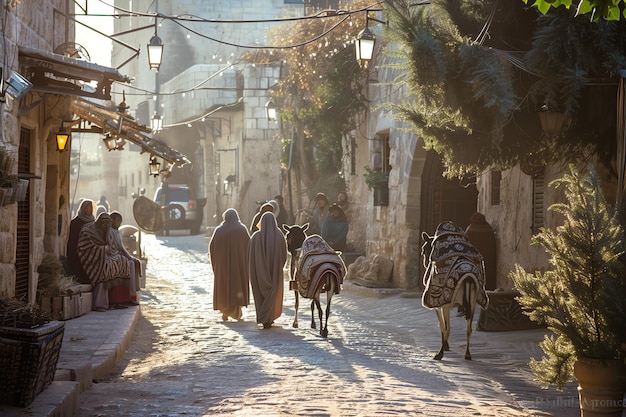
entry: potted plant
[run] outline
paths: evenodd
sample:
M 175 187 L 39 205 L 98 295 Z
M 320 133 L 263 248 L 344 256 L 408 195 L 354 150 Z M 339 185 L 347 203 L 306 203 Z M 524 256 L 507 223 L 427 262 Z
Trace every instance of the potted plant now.
M 364 168 L 366 172 L 364 175 L 368 190 L 374 190 L 374 206 L 387 206 L 389 199 L 389 190 L 388 185 L 389 173 L 378 169 L 374 169 L 366 165 Z
M 549 209 L 564 215 L 564 224 L 555 230 L 543 229 L 533 237 L 533 243 L 540 243 L 550 255 L 551 270 L 528 272 L 518 265 L 511 275 L 520 294 L 519 302 L 528 312 L 529 317 L 536 322 L 545 323 L 554 334 L 545 337 L 540 346 L 546 355 L 539 360 L 531 360 L 530 365 L 535 375 L 541 382 L 562 389 L 565 383 L 575 378 L 578 382 L 582 416 L 608 415 L 621 416 L 626 385 L 626 281 L 624 230 L 615 210 L 608 206 L 602 194 L 597 174 L 592 169 L 584 176 L 572 166 L 564 177 L 551 183 L 552 186 L 565 186 L 566 203 L 552 205 Z M 605 405 L 609 408 L 601 411 L 600 407 Z

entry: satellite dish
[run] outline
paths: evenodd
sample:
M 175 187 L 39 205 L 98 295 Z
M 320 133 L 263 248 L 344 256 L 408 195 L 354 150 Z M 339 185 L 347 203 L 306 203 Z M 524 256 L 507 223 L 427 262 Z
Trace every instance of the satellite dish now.
M 158 232 L 164 228 L 164 222 L 160 205 L 143 196 L 138 196 L 133 203 L 133 212 L 136 223 L 142 229 L 149 232 Z

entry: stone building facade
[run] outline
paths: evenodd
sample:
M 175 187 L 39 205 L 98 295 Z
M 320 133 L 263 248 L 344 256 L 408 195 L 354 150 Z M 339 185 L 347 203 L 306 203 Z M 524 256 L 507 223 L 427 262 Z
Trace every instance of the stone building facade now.
M 423 270 L 421 252 L 421 233 L 426 232 L 432 235 L 440 221 L 451 220 L 464 229 L 469 225 L 470 216 L 476 212 L 483 213 L 494 231 L 496 243 L 497 287 L 510 290 L 514 285 L 508 275 L 518 263 L 528 270 L 548 267 L 547 256 L 541 247 L 529 244 L 531 237 L 541 226 L 554 227 L 559 219 L 546 209 L 552 204 L 563 201 L 560 191 L 547 185 L 562 172 L 556 167 L 537 167 L 536 171 L 524 173 L 519 166 L 505 171 L 492 170 L 471 178 L 449 180 L 444 177 L 442 164 L 433 151 L 425 151 L 421 139 L 412 133 L 410 127 L 395 120 L 383 105 L 402 101 L 408 93 L 405 89 L 389 83 L 400 75 L 391 66 L 370 62 L 368 95 L 373 98 L 370 108 L 352 137 L 344 141 L 344 152 L 352 158 L 344 158 L 346 177 L 352 208 L 350 237 L 355 251 L 369 257 L 379 254 L 388 258 L 394 263 L 392 274 L 387 286 L 407 289 L 422 288 Z M 363 178 L 366 166 L 386 171 L 389 175 L 387 204 L 377 205 L 375 191 L 368 190 Z
M 208 200 L 204 209 L 205 227 L 219 223 L 222 211 L 228 207 L 237 207 L 244 222 L 249 222 L 259 203 L 285 191 L 285 176 L 280 164 L 281 142 L 290 139 L 281 135 L 280 126 L 267 122 L 264 109 L 272 87 L 281 75 L 280 65 L 256 67 L 238 59 L 247 49 L 196 36 L 193 32 L 211 33 L 213 38 L 237 45 L 263 44 L 271 24 L 262 20 L 304 13 L 301 3 L 274 0 L 250 3 L 208 2 L 200 5 L 193 2 L 132 2 L 137 8 L 174 16 L 183 10 L 204 17 L 220 16 L 228 19 L 259 20 L 256 25 L 232 26 L 215 22 L 211 31 L 198 24 L 185 27 L 164 20 L 158 24 L 158 33 L 165 43 L 164 61 L 158 73 L 149 72 L 144 54 L 124 67 L 135 80 L 134 85 L 148 92 L 159 92 L 152 98 L 149 93 L 136 95 L 128 88 L 126 98 L 134 115 L 146 125 L 155 111 L 163 117 L 165 128 L 161 135 L 168 144 L 190 156 L 194 163 L 173 172 L 171 181 L 191 184 L 199 197 Z M 388 286 L 403 288 L 417 288 L 422 285 L 421 232 L 433 233 L 439 222 L 450 219 L 465 229 L 473 213 L 482 212 L 495 232 L 498 288 L 510 289 L 512 285 L 507 273 L 519 262 L 529 269 L 547 267 L 547 259 L 540 247 L 530 245 L 530 237 L 541 225 L 552 226 L 556 220 L 546 209 L 563 196 L 546 184 L 560 175 L 558 169 L 546 166 L 539 172 L 525 173 L 518 167 L 504 171 L 488 171 L 475 177 L 450 180 L 444 178 L 442 165 L 435 153 L 424 150 L 422 141 L 382 106 L 385 102 L 398 102 L 406 96 L 407 90 L 388 84 L 399 75 L 392 67 L 371 63 L 368 75 L 371 104 L 354 133 L 344 138 L 344 174 L 351 206 L 350 251 L 368 256 L 384 255 L 395 264 Z M 162 179 L 147 177 L 147 155 L 129 152 L 120 155 L 117 195 L 110 199 L 127 214 L 132 212 L 132 192 L 145 188 L 149 197 L 160 184 Z M 382 170 L 390 176 L 384 190 L 369 190 L 364 180 L 365 167 Z M 119 63 L 126 59 L 124 48 L 114 46 L 113 61 Z M 120 19 L 118 30 L 129 29 L 129 24 Z M 120 102 L 121 92 L 118 88 L 116 96 Z
M 0 297 L 15 297 L 24 301 L 35 302 L 37 286 L 37 267 L 46 254 L 59 255 L 64 253 L 69 215 L 68 206 L 69 174 L 68 169 L 69 153 L 56 152 L 55 135 L 63 121 L 73 120 L 67 96 L 43 92 L 35 86 L 19 101 L 7 93 L 0 104 L 0 150 L 7 152 L 13 163 L 2 175 L 29 181 L 24 200 L 1 205 L 0 210 Z M 69 18 L 69 2 L 62 0 L 52 0 L 45 2 L 8 1 L 0 10 L 0 18 L 3 24 L 0 54 L 3 79 L 8 80 L 15 71 L 27 79 L 32 79 L 30 61 L 35 59 L 32 51 L 53 52 L 73 43 L 73 25 Z
M 0 206 L 0 297 L 12 297 L 31 303 L 36 303 L 39 278 L 38 269 L 47 256 L 58 259 L 65 255 L 69 225 L 72 215 L 73 194 L 70 185 L 71 174 L 80 166 L 80 162 L 73 164 L 71 155 L 78 153 L 82 140 L 82 132 L 113 133 L 119 140 L 131 142 L 140 149 L 154 153 L 174 164 L 182 164 L 186 158 L 147 133 L 145 128 L 110 103 L 112 83 L 128 84 L 131 80 L 116 69 L 94 64 L 85 59 L 84 48 L 75 41 L 74 12 L 80 8 L 74 2 L 63 0 L 55 0 L 44 2 L 27 2 L 16 0 L 8 2 L 0 11 L 3 24 L 0 54 L 3 79 L 7 81 L 3 86 L 0 108 L 0 152 L 3 156 L 0 171 L 3 200 Z M 57 133 L 70 133 L 66 150 L 57 150 Z M 92 175 L 102 177 L 102 172 L 93 167 Z M 11 192 L 12 199 L 4 199 L 7 190 Z M 15 82 L 16 77 L 20 77 L 20 83 Z
M 23 99 L 17 100 L 9 94 L 4 95 L 4 102 L 0 103 L 0 145 L 9 155 L 14 164 L 2 174 L 28 180 L 27 194 L 24 200 L 3 205 L 0 210 L 0 296 L 14 297 L 34 303 L 37 285 L 37 266 L 47 253 L 60 254 L 67 221 L 67 196 L 68 182 L 67 167 L 68 155 L 56 153 L 53 135 L 60 126 L 61 120 L 71 120 L 66 100 L 62 97 L 44 101 L 39 93 L 28 93 Z M 24 59 L 20 54 L 20 48 L 27 47 L 48 51 L 73 40 L 73 28 L 68 19 L 68 2 L 61 0 L 54 0 L 41 3 L 13 1 L 2 7 L 0 14 L 3 24 L 0 54 L 3 77 L 7 81 L 14 71 L 28 77 L 24 70 Z
M 270 20 L 280 17 L 304 15 L 304 2 L 268 0 L 254 2 L 198 1 L 157 2 L 142 0 L 132 2 L 133 9 L 171 16 L 186 15 L 218 20 L 214 23 L 184 22 L 175 23 L 167 19 L 158 20 L 157 32 L 164 45 L 163 62 L 158 72 L 149 70 L 145 53 L 120 67 L 133 78 L 133 88 L 118 85 L 113 94 L 120 102 L 124 91 L 129 113 L 146 126 L 155 115 L 162 117 L 164 129 L 156 135 L 173 148 L 189 156 L 192 163 L 172 171 L 168 178 L 147 176 L 149 155 L 143 154 L 133 146 L 111 159 L 108 198 L 114 207 L 122 212 L 127 223 L 133 223 L 133 195 L 143 191 L 151 199 L 164 180 L 171 184 L 188 184 L 193 190 L 196 198 L 207 201 L 203 208 L 203 228 L 210 228 L 220 223 L 222 212 L 229 207 L 237 208 L 243 221 L 249 223 L 258 208 L 259 202 L 268 200 L 283 192 L 284 174 L 281 165 L 282 140 L 278 123 L 268 121 L 265 106 L 269 99 L 272 87 L 280 78 L 281 64 L 255 65 L 241 58 L 243 54 L 254 54 L 254 47 L 267 44 L 266 32 L 277 25 Z M 115 21 L 116 32 L 154 23 L 153 17 Z M 119 37 L 133 44 L 146 43 L 153 34 L 149 29 Z M 128 48 L 113 44 L 112 65 L 117 66 L 124 62 L 129 54 Z M 223 23 L 227 20 L 242 20 L 248 23 Z M 104 187 L 84 184 L 87 189 L 101 189 Z M 122 7 L 128 7 L 127 2 L 115 2 Z

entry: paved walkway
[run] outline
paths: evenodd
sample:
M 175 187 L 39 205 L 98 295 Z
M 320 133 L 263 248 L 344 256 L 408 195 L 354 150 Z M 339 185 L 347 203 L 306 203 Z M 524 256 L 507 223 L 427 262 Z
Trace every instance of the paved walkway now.
M 65 333 L 55 381 L 26 409 L 0 406 L 0 416 L 34 416 L 38 417 L 59 416 L 66 417 L 75 415 L 78 409 L 80 393 L 90 387 L 93 382 L 105 377 L 124 353 L 140 313 L 140 307 L 131 307 L 123 310 L 111 310 L 103 313 L 95 312 L 65 322 Z M 472 351 L 475 360 L 471 362 L 461 361 L 455 368 L 461 377 L 467 377 L 467 372 L 474 373 L 486 384 L 502 386 L 513 394 L 521 409 L 529 410 L 529 415 L 572 417 L 579 415 L 575 385 L 569 384 L 564 392 L 538 390 L 527 367 L 528 358 L 541 356 L 538 343 L 543 338 L 544 330 L 528 330 L 511 332 L 474 332 L 472 339 Z M 428 336 L 418 330 L 437 326 L 434 313 L 422 310 L 416 314 L 415 307 L 420 301 L 407 299 L 418 295 L 409 293 L 402 294 L 394 290 L 373 290 L 355 286 L 347 282 L 344 286 L 345 293 L 351 293 L 353 297 L 342 297 L 343 308 L 357 312 L 376 311 L 376 317 L 372 317 L 372 323 L 384 322 L 388 325 L 406 327 L 407 337 L 415 339 L 415 346 L 420 348 L 419 355 L 433 355 L 437 349 L 437 332 L 429 332 Z M 462 318 L 452 320 L 454 345 L 464 346 L 464 328 Z M 432 346 L 432 351 L 424 352 L 424 346 Z M 453 354 L 448 360 L 457 361 Z
M 9 407 L 0 405 L 0 416 L 65 417 L 73 416 L 78 409 L 80 393 L 90 387 L 93 382 L 107 375 L 118 360 L 122 358 L 140 313 L 140 307 L 130 307 L 126 309 L 112 310 L 104 312 L 91 312 L 85 315 L 65 322 L 65 331 L 55 379 L 49 387 L 45 390 L 26 408 Z

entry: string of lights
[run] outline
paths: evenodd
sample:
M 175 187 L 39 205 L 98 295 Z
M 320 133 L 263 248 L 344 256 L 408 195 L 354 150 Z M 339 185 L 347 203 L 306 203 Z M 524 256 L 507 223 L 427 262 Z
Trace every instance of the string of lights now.
M 316 36 L 299 43 L 287 45 L 280 45 L 276 46 L 268 45 L 241 45 L 217 39 L 201 33 L 190 28 L 175 20 L 173 22 L 191 32 L 201 37 L 212 41 L 230 46 L 239 47 L 249 49 L 289 49 L 303 46 L 316 41 L 324 37 L 340 25 L 345 21 L 350 18 L 349 14 L 328 29 Z
M 112 17 L 116 18 L 125 17 L 132 17 L 158 19 L 171 21 L 191 33 L 217 43 L 240 48 L 253 49 L 286 49 L 303 46 L 319 40 L 334 30 L 354 14 L 366 13 L 374 11 L 382 11 L 377 2 L 362 8 L 351 10 L 337 10 L 331 9 L 322 11 L 316 14 L 307 16 L 264 19 L 210 19 L 189 14 L 173 15 L 168 15 L 160 13 L 151 13 L 137 12 L 130 10 L 99 0 L 102 3 L 112 8 L 116 13 L 108 15 L 102 14 L 98 14 L 99 17 Z M 328 19 L 341 17 L 340 21 L 334 24 L 328 29 L 312 38 L 296 44 L 274 45 L 247 45 L 234 43 L 211 37 L 189 27 L 181 22 L 205 23 L 218 24 L 240 24 L 263 23 L 279 23 L 308 20 L 313 19 Z M 79 15 L 82 16 L 96 16 L 86 12 Z
M 379 11 L 383 9 L 379 7 L 379 2 L 376 2 L 371 5 L 362 8 L 351 10 L 343 10 L 329 9 L 321 11 L 313 15 L 265 19 L 210 19 L 190 14 L 168 15 L 160 13 L 146 13 L 133 11 L 99 0 L 102 3 L 112 8 L 116 11 L 122 12 L 130 17 L 139 17 L 158 18 L 170 20 L 183 20 L 205 23 L 227 23 L 238 24 L 261 23 L 282 22 L 308 20 L 308 19 L 329 18 L 335 17 L 339 15 L 348 15 L 370 11 Z M 112 17 L 120 17 L 120 14 L 113 14 Z
M 382 11 L 377 1 L 369 6 L 351 10 L 325 10 L 312 15 L 305 16 L 265 19 L 209 19 L 189 14 L 183 14 L 174 16 L 161 13 L 146 13 L 133 11 L 99 0 L 103 4 L 113 9 L 113 14 L 99 14 L 100 17 L 111 17 L 118 18 L 122 17 L 154 19 L 155 27 L 161 26 L 163 21 L 169 21 L 177 25 L 186 31 L 188 38 L 190 33 L 218 44 L 239 48 L 257 50 L 280 50 L 298 48 L 319 41 L 349 20 L 352 27 L 351 19 L 353 14 L 365 13 L 367 19 L 367 12 Z M 222 40 L 206 34 L 191 25 L 194 24 L 244 24 L 267 23 L 281 23 L 311 20 L 312 19 L 329 19 L 330 26 L 326 25 L 320 33 L 312 35 L 312 37 L 296 43 L 291 43 L 281 40 L 279 45 L 246 45 Z M 156 92 L 125 84 L 123 88 L 133 91 L 128 95 L 143 96 L 151 96 L 155 101 L 159 97 L 182 95 L 196 91 L 202 90 L 219 89 L 223 91 L 224 87 L 203 87 L 206 83 L 235 65 L 228 61 L 226 66 L 191 88 L 167 92 L 161 91 Z M 73 16 L 95 16 L 84 10 L 84 14 Z M 180 123 L 182 125 L 191 123 L 198 120 L 193 120 Z M 202 119 L 208 115 L 202 115 L 198 119 Z M 124 94 L 115 91 L 111 94 Z M 115 37 L 125 33 L 111 35 Z M 255 65 L 252 63 L 246 63 L 243 65 Z M 167 127 L 180 125 L 176 124 Z M 157 24 L 160 19 L 161 24 Z M 348 43 L 344 43 L 345 48 Z

